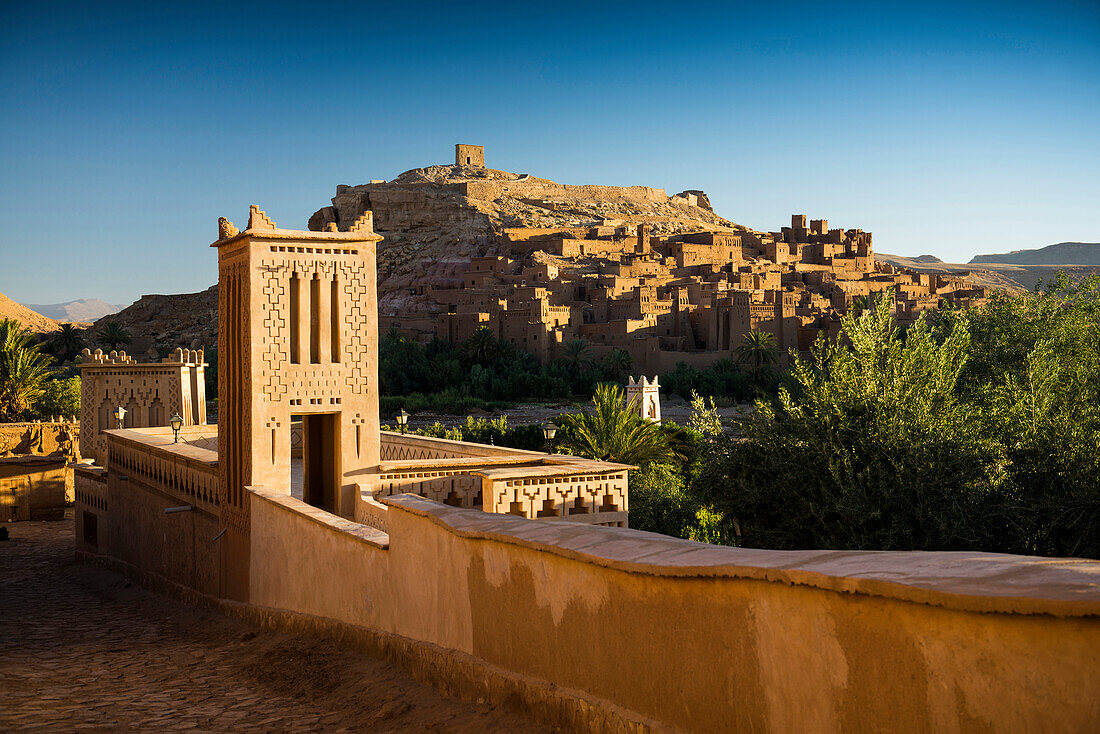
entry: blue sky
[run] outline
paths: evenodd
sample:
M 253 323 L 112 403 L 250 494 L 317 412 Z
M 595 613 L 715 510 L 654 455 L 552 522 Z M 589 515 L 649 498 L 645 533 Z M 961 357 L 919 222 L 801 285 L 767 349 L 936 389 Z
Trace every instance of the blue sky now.
M 705 189 L 720 215 L 757 229 L 778 229 L 795 212 L 873 231 L 878 251 L 965 261 L 975 254 L 1036 247 L 1067 240 L 1100 242 L 1100 9 L 1096 2 L 1035 3 L 691 3 L 325 4 L 308 6 L 121 3 L 0 5 L 0 291 L 21 302 L 49 303 L 90 296 L 127 304 L 141 294 L 199 291 L 217 280 L 213 242 L 219 215 L 243 222 L 249 203 L 258 203 L 283 227 L 302 228 L 341 183 L 354 184 L 453 159 L 454 142 L 484 143 L 488 166 L 567 182 Z

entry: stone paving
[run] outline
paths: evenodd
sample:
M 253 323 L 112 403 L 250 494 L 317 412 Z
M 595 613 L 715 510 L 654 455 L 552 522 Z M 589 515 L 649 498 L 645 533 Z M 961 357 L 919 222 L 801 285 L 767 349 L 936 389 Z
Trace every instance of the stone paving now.
M 546 728 L 489 705 L 455 701 L 415 681 L 390 664 L 310 637 L 267 632 L 213 612 L 197 609 L 147 591 L 110 572 L 74 561 L 72 510 L 63 521 L 7 524 L 12 540 L 0 543 L 0 732 L 331 732 L 549 732 Z

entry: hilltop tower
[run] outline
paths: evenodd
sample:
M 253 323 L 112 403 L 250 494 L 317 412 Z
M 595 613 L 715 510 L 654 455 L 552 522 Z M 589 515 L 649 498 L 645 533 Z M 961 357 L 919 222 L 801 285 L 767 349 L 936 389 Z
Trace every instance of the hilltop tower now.
M 477 145 L 455 144 L 455 165 L 481 168 L 485 168 L 484 150 L 484 146 Z

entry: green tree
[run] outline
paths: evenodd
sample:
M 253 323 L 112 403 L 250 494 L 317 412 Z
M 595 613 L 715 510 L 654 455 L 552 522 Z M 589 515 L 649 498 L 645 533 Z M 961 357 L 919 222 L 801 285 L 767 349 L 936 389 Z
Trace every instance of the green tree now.
M 746 334 L 736 351 L 739 359 L 742 363 L 752 363 L 754 374 L 759 374 L 765 366 L 774 365 L 778 359 L 778 351 L 775 338 L 770 332 L 755 330 Z
M 85 342 L 83 332 L 71 323 L 63 323 L 58 331 L 50 336 L 50 347 L 57 358 L 63 362 L 72 360 L 84 347 Z
M 666 463 L 652 463 L 629 473 L 629 492 L 630 524 L 632 528 L 665 534 L 676 537 L 687 537 L 696 511 L 696 505 L 685 491 L 684 482 L 674 466 Z
M 592 401 L 594 413 L 562 414 L 558 419 L 561 430 L 559 445 L 574 454 L 596 459 L 640 466 L 652 462 L 668 462 L 676 458 L 666 437 L 656 423 L 642 419 L 636 412 L 635 399 L 624 405 L 624 391 L 620 386 L 608 383 L 597 385 Z
M 481 326 L 462 344 L 462 351 L 468 365 L 492 366 L 498 361 L 502 354 L 501 343 L 488 327 Z
M 616 348 L 607 354 L 603 361 L 603 368 L 609 379 L 618 382 L 622 380 L 630 371 L 633 365 L 633 359 L 630 353 L 626 349 Z
M 81 393 L 81 377 L 76 377 L 50 380 L 44 384 L 43 392 L 39 397 L 34 406 L 35 417 L 44 420 L 54 416 L 69 417 L 80 415 Z
M 130 333 L 119 321 L 111 320 L 102 324 L 97 330 L 96 339 L 97 344 L 107 350 L 116 350 L 130 343 L 131 339 Z
M 956 387 L 967 360 L 970 336 L 962 319 L 940 340 L 922 319 L 903 335 L 890 313 L 890 300 L 882 299 L 858 318 L 850 313 L 844 317 L 840 341 L 817 340 L 810 361 L 795 359 L 791 372 L 791 389 L 781 388 L 774 404 L 758 401 L 756 411 L 743 422 L 744 440 L 718 439 L 714 456 L 693 489 L 724 516 L 738 520 L 745 544 L 757 547 L 875 549 L 970 549 L 987 547 L 994 524 L 1003 457 L 984 437 L 974 408 L 959 400 Z
M 722 423 L 716 406 L 713 397 L 705 398 L 692 390 L 691 399 L 691 412 L 688 423 L 689 428 L 705 436 L 714 437 L 722 435 Z
M 1094 276 L 1076 284 L 1063 275 L 1023 296 L 999 297 L 970 319 L 974 355 L 963 374 L 963 394 L 984 408 L 980 413 L 984 429 L 1005 451 L 1006 490 L 999 511 L 1007 528 L 998 535 L 997 550 L 1046 555 L 1100 557 L 1100 378 L 1100 278 Z
M 0 422 L 11 422 L 21 420 L 27 416 L 43 391 L 43 386 L 50 373 L 50 358 L 40 352 L 40 345 L 33 343 L 33 335 L 18 322 L 11 319 L 0 319 Z
M 591 363 L 591 351 L 587 341 L 583 339 L 576 339 L 563 344 L 564 361 L 571 367 L 573 374 L 579 373 L 583 368 Z

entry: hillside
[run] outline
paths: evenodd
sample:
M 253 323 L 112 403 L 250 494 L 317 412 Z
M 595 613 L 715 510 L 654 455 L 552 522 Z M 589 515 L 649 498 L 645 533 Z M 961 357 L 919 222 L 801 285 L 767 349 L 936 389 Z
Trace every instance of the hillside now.
M 50 319 L 67 322 L 92 322 L 104 316 L 116 313 L 121 309 L 100 299 L 78 299 L 66 303 L 50 304 L 24 304 L 28 308 Z
M 321 230 L 332 224 L 344 231 L 367 209 L 373 210 L 375 230 L 385 238 L 378 248 L 379 300 L 382 311 L 418 312 L 426 307 L 423 298 L 409 293 L 415 285 L 456 283 L 471 257 L 499 254 L 504 228 L 582 226 L 609 222 L 631 226 L 649 222 L 654 236 L 706 229 L 743 229 L 714 213 L 705 194 L 698 190 L 670 196 L 664 190 L 641 186 L 566 185 L 524 174 L 481 168 L 447 165 L 413 169 L 388 182 L 378 181 L 356 186 L 339 185 L 330 205 L 318 210 L 309 220 L 309 229 Z
M 96 328 L 107 321 L 117 321 L 128 329 L 134 341 L 128 351 L 141 355 L 151 346 L 163 349 L 209 347 L 217 343 L 218 289 L 216 285 L 199 293 L 164 295 L 144 295 L 132 305 L 115 314 L 100 318 L 96 323 Z
M 40 314 L 12 300 L 0 292 L 0 319 L 5 318 L 13 319 L 19 322 L 26 328 L 35 332 L 50 332 L 55 331 L 61 326 L 56 321 Z
M 1020 250 L 1007 253 L 975 256 L 969 263 L 1000 263 L 1022 265 L 1063 265 L 1100 266 L 1100 243 L 1064 242 L 1032 250 Z

